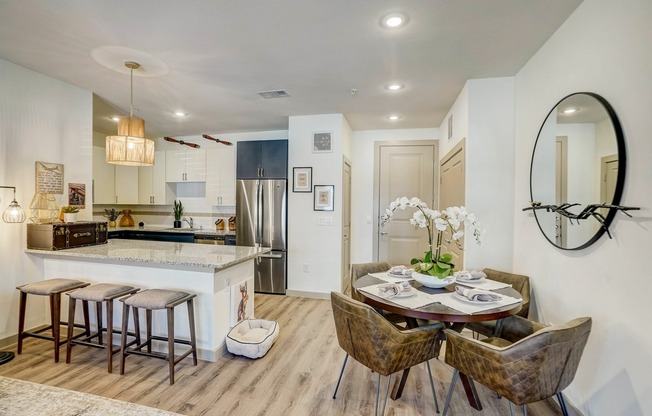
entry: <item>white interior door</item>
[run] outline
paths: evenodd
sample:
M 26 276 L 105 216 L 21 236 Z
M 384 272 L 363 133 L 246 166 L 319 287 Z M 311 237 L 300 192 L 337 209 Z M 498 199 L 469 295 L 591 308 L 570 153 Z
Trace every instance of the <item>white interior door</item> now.
M 349 161 L 345 159 L 343 166 L 342 220 L 342 236 L 343 240 L 342 247 L 342 285 L 341 289 L 343 293 L 347 294 L 350 287 L 350 264 L 351 230 L 351 165 Z
M 435 193 L 434 184 L 434 163 L 436 152 L 435 143 L 419 145 L 380 145 L 377 162 L 379 179 L 378 184 L 378 214 L 382 214 L 392 201 L 399 197 L 418 197 L 432 207 Z M 386 261 L 391 264 L 398 264 L 409 265 L 412 258 L 422 256 L 428 248 L 428 242 L 427 233 L 421 229 L 415 229 L 410 225 L 409 220 L 414 213 L 414 209 L 409 208 L 404 210 L 396 210 L 391 220 L 383 227 L 378 227 L 378 248 L 377 255 L 378 261 Z
M 451 206 L 460 206 L 465 205 L 465 142 L 464 140 L 457 145 L 442 159 L 440 166 L 440 199 L 438 208 L 443 210 Z M 452 261 L 455 266 L 455 270 L 459 270 L 463 269 L 464 253 L 455 242 L 447 243 L 442 243 L 443 252 L 449 252 L 454 256 Z M 451 240 L 451 234 L 444 235 L 444 240 Z M 458 241 L 463 248 L 464 238 Z

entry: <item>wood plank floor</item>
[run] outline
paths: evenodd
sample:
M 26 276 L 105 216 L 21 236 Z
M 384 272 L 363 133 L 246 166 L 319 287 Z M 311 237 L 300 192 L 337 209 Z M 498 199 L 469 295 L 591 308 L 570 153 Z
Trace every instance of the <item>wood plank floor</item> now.
M 140 404 L 187 415 L 373 415 L 377 375 L 350 359 L 337 398 L 333 401 L 332 396 L 344 355 L 337 342 L 329 301 L 294 297 L 255 294 L 256 317 L 277 320 L 280 325 L 280 337 L 265 358 L 253 360 L 228 354 L 215 363 L 201 362 L 194 367 L 190 358 L 177 365 L 176 384 L 170 387 L 166 361 L 129 355 L 125 375 L 119 376 L 118 358 L 114 363 L 114 374 L 107 373 L 104 350 L 77 346 L 73 350 L 72 364 L 65 364 L 65 347 L 61 348 L 62 358 L 60 363 L 54 364 L 50 342 L 31 338 L 26 339 L 23 352 L 11 362 L 0 367 L 0 375 L 59 387 Z M 435 411 L 425 365 L 420 365 L 411 372 L 402 398 L 396 401 L 388 400 L 387 415 L 403 416 L 414 415 L 434 415 Z M 459 382 L 449 415 L 509 415 L 508 401 L 498 398 L 482 386 L 477 387 L 485 410 L 480 413 L 469 407 Z M 431 364 L 441 409 L 453 371 L 441 361 L 432 360 Z M 528 415 L 545 416 L 562 414 L 553 402 L 549 400 L 528 406 Z

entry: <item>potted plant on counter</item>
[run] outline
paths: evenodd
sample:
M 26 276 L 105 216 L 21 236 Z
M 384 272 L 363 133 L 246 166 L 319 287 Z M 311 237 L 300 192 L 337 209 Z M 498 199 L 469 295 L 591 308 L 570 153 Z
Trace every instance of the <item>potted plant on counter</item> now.
M 79 211 L 79 207 L 75 206 L 62 206 L 62 211 L 64 215 L 64 222 L 68 223 L 72 223 L 76 222 L 77 218 L 77 214 Z
M 183 216 L 184 209 L 181 201 L 174 200 L 174 207 L 173 211 L 174 215 L 174 228 L 181 228 L 182 224 L 181 220 Z
M 116 227 L 116 221 L 118 217 L 119 214 L 120 213 L 113 208 L 111 209 L 105 209 L 105 215 L 102 216 L 106 217 L 109 221 L 109 227 L 114 228 Z

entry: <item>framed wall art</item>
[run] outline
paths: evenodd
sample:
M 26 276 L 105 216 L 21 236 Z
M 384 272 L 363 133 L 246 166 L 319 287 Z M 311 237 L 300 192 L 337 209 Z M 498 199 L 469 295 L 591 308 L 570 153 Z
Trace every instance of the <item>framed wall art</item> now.
M 68 205 L 73 206 L 77 206 L 81 208 L 85 208 L 85 201 L 86 191 L 85 184 L 77 183 L 68 183 Z
M 314 211 L 334 211 L 334 185 L 314 185 Z
M 312 167 L 293 167 L 293 192 L 304 192 L 308 193 L 312 192 Z
M 37 193 L 64 194 L 64 165 L 62 164 L 37 161 L 35 164 L 35 188 Z
M 332 132 L 314 132 L 312 135 L 312 139 L 313 153 L 319 153 L 332 152 L 333 141 Z

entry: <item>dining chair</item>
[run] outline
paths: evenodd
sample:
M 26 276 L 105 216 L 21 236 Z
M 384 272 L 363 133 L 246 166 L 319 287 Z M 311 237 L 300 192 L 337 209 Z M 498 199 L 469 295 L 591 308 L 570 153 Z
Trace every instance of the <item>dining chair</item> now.
M 487 275 L 487 278 L 498 282 L 510 284 L 512 288 L 519 292 L 522 298 L 522 305 L 521 309 L 516 315 L 520 316 L 524 318 L 528 318 L 530 305 L 530 284 L 528 276 L 486 268 L 482 271 Z M 469 323 L 464 327 L 476 333 L 489 337 L 500 336 L 500 326 L 496 320 Z
M 351 297 L 357 301 L 364 302 L 364 296 L 362 295 L 355 289 L 354 284 L 358 279 L 368 274 L 388 271 L 392 266 L 386 262 L 372 262 L 370 263 L 366 263 L 352 264 L 351 269 Z M 384 316 L 387 320 L 396 325 L 405 326 L 406 322 L 404 317 L 396 314 L 380 310 L 376 311 Z
M 392 374 L 425 362 L 429 373 L 431 389 L 434 398 L 436 410 L 439 414 L 439 408 L 429 362 L 436 354 L 436 339 L 441 329 L 441 325 L 431 325 L 405 330 L 401 330 L 389 322 L 370 306 L 336 292 L 331 292 L 331 301 L 338 342 L 340 346 L 346 353 L 334 393 L 332 398 L 335 399 L 343 374 L 349 356 L 378 374 L 378 380 L 376 390 L 375 412 L 378 416 L 381 379 L 381 375 L 387 377 L 387 384 L 383 406 L 382 413 L 384 416 Z
M 455 369 L 444 407 L 443 416 L 447 413 L 459 374 L 462 373 L 484 385 L 510 401 L 510 409 L 512 416 L 514 412 L 512 403 L 523 407 L 523 412 L 527 416 L 527 404 L 556 396 L 564 416 L 569 415 L 561 392 L 572 382 L 576 372 L 591 329 L 592 321 L 590 317 L 581 317 L 559 325 L 547 326 L 516 316 L 511 316 L 503 320 L 501 338 L 496 337 L 479 340 L 467 338 L 452 330 L 446 328 L 447 345 L 444 361 Z

